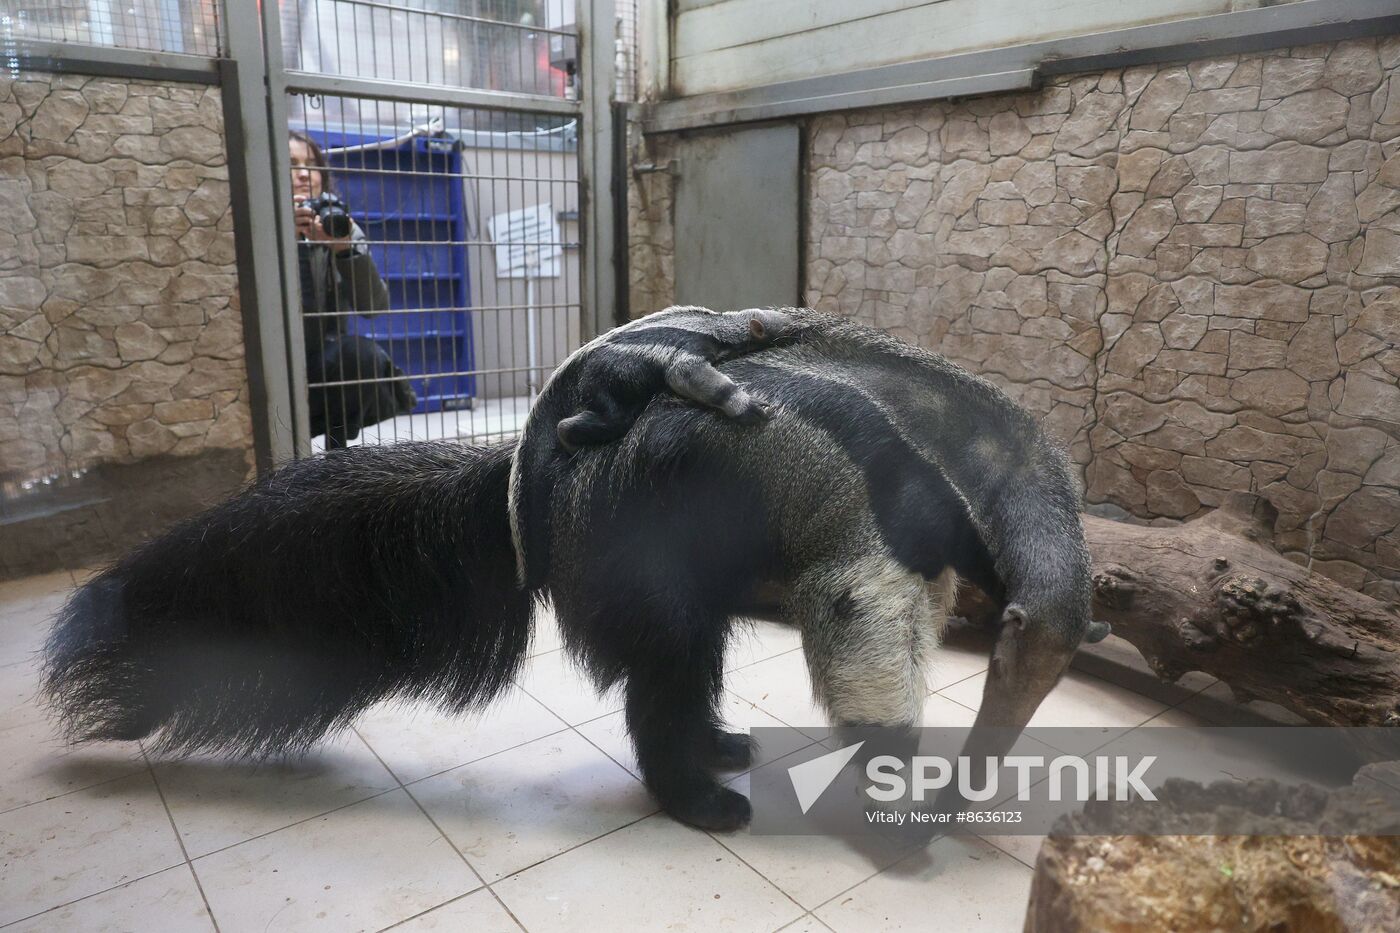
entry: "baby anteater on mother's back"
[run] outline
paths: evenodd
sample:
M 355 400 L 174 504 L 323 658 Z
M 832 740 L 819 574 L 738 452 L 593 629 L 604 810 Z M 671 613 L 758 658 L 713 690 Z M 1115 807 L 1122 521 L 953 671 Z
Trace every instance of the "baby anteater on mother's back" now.
M 556 394 L 561 390 L 582 402 L 583 410 L 557 422 L 558 441 L 568 450 L 608 443 L 622 437 L 653 398 L 667 389 L 682 397 L 717 410 L 741 424 L 754 424 L 768 419 L 770 406 L 749 394 L 717 369 L 715 365 L 763 348 L 791 335 L 796 327 L 791 315 L 776 309 L 717 312 L 697 307 L 673 307 L 620 328 L 576 354 L 551 381 Z

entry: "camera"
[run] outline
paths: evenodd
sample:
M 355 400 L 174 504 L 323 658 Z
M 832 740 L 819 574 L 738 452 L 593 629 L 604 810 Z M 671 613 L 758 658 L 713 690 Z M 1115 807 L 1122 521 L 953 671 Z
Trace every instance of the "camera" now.
M 300 206 L 312 210 L 320 221 L 322 229 L 330 236 L 338 239 L 350 236 L 352 231 L 352 221 L 344 202 L 336 195 L 330 192 L 324 192 L 316 197 L 304 200 Z

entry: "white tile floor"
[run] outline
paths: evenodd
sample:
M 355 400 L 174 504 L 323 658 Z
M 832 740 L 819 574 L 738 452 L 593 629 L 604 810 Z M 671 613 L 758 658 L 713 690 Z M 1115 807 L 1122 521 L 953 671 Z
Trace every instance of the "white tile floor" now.
M 864 931 L 939 928 L 968 931 L 1021 929 L 1037 838 L 945 838 L 917 852 L 881 850 L 842 839 L 708 834 L 679 825 L 658 812 L 637 777 L 615 697 L 598 698 L 561 656 L 553 626 L 544 624 L 517 689 L 478 719 L 452 719 L 426 709 L 379 708 L 314 756 L 278 765 L 238 766 L 213 760 L 151 761 L 127 745 L 62 749 L 34 700 L 34 653 L 75 576 L 61 573 L 0 585 L 0 926 L 15 930 L 267 931 L 370 930 L 643 930 Z M 734 727 L 819 724 L 796 636 L 781 627 L 759 624 L 732 651 L 724 712 Z M 1064 681 L 1037 715 L 1037 724 L 1099 725 L 1105 741 L 1167 713 L 1174 723 L 1189 714 L 1076 673 Z M 985 658 L 948 650 L 935 671 L 925 715 L 930 724 L 967 725 L 979 700 Z M 795 751 L 808 740 L 762 751 L 760 766 Z
M 493 442 L 519 433 L 530 407 L 530 396 L 503 396 L 476 399 L 473 407 L 469 409 L 402 415 L 365 427 L 349 445 L 354 446 L 415 440 L 463 439 Z M 318 437 L 312 440 L 313 452 L 324 451 L 324 438 Z

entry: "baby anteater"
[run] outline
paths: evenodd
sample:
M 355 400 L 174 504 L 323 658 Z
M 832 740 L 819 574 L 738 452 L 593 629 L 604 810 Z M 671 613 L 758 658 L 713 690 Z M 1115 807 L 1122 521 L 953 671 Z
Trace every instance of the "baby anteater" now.
M 573 397 L 583 399 L 583 410 L 557 422 L 558 441 L 568 450 L 608 443 L 624 436 L 652 398 L 669 388 L 675 394 L 719 411 L 741 424 L 755 424 L 767 420 L 772 410 L 767 403 L 754 397 L 717 369 L 715 365 L 763 348 L 791 335 L 796 327 L 792 316 L 776 308 L 727 312 L 684 306 L 669 308 L 612 332 L 579 351 L 552 381 L 573 382 Z

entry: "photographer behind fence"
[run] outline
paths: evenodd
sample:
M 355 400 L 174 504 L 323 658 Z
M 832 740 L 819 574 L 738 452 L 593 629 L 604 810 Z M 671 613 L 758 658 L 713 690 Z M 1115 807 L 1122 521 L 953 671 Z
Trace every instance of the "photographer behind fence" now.
M 364 427 L 412 410 L 417 401 L 408 380 L 383 347 L 370 338 L 343 332 L 343 319 L 351 312 L 367 315 L 389 309 L 389 293 L 368 250 L 363 232 L 351 219 L 344 204 L 331 188 L 327 162 L 315 141 L 293 130 L 289 139 L 301 294 L 306 350 L 311 436 L 324 435 L 326 449 L 345 447 Z

